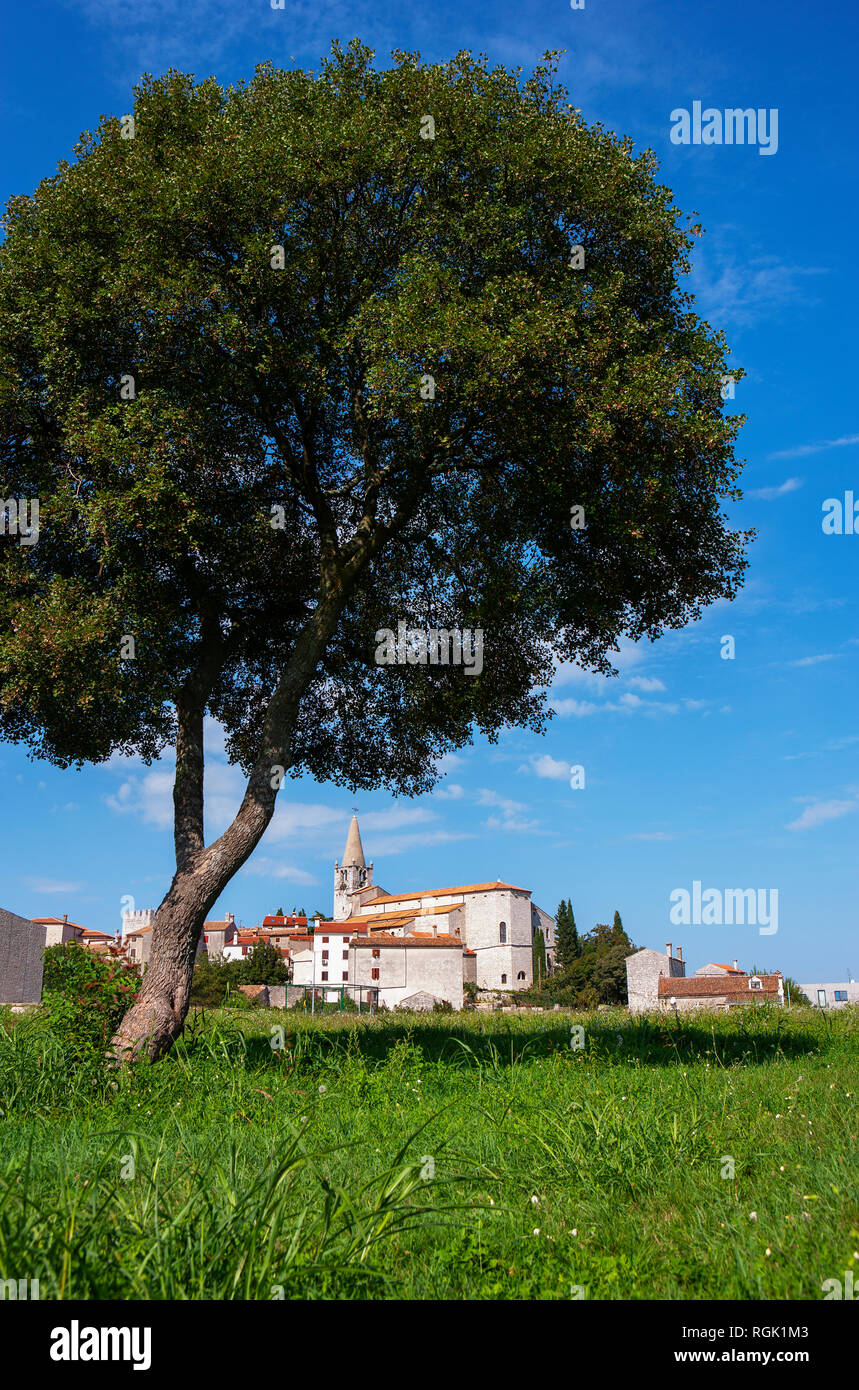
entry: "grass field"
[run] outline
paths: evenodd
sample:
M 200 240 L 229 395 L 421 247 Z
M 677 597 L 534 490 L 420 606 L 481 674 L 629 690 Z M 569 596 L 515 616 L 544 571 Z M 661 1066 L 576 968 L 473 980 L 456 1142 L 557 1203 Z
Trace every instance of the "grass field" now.
M 859 1185 L 857 1175 L 859 1012 L 777 1011 L 764 1007 L 686 1021 L 613 1013 L 303 1018 L 270 1010 L 196 1015 L 170 1058 L 154 1067 L 144 1063 L 116 1084 L 95 1067 L 72 1064 L 38 1015 L 0 1021 L 0 1276 L 40 1280 L 41 1298 L 269 1298 L 822 1299 L 821 1282 L 859 1267 Z M 275 1026 L 284 1028 L 283 1051 L 270 1046 Z M 572 1026 L 584 1028 L 584 1047 L 573 1048 Z

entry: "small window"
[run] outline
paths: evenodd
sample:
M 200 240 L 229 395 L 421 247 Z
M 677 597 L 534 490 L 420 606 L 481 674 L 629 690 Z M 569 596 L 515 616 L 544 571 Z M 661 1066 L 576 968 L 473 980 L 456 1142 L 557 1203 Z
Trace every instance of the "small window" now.
M 847 991 L 837 990 L 834 993 L 834 997 L 837 1002 L 846 1002 L 848 997 Z
M 204 934 L 204 941 L 207 945 L 209 940 L 208 934 Z
M 499 925 L 499 940 L 500 944 L 506 944 L 507 940 L 507 927 L 506 923 L 502 921 Z
M 374 980 L 379 980 L 380 976 L 379 968 L 372 968 L 371 973 L 371 978 Z
M 749 988 L 752 990 L 759 990 L 763 989 L 762 982 L 759 977 L 754 976 L 749 979 Z
M 381 955 L 380 949 L 376 948 L 372 948 L 372 959 L 380 959 L 380 953 Z
M 349 958 L 349 953 L 347 949 L 342 952 L 342 959 L 347 962 Z
M 243 956 L 247 956 L 248 950 L 247 946 L 244 946 L 240 949 L 242 949 L 242 954 Z
M 329 953 L 328 951 L 322 951 L 322 959 L 323 963 L 328 964 Z
M 322 982 L 328 982 L 328 971 L 322 971 L 321 978 Z
M 328 936 L 323 936 L 322 939 L 322 943 L 324 944 L 328 944 L 329 940 Z
M 525 977 L 525 972 L 523 971 L 519 971 L 517 977 L 518 980 L 523 980 L 527 977 Z
M 342 972 L 342 978 L 344 982 L 347 982 L 349 977 L 347 969 Z
M 501 983 L 506 985 L 507 981 L 507 976 L 504 972 L 501 976 Z

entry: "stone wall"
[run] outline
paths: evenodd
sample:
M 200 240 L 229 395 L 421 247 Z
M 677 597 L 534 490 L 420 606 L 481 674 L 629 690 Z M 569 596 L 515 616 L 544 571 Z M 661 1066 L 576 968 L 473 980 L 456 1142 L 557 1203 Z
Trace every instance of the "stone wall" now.
M 674 956 L 644 948 L 626 959 L 628 994 L 628 1007 L 633 1013 L 659 1008 L 658 983 L 660 975 L 679 978 L 685 977 L 685 962 Z
M 0 908 L 0 1004 L 37 1004 L 41 1001 L 43 962 L 46 934 L 46 928 Z

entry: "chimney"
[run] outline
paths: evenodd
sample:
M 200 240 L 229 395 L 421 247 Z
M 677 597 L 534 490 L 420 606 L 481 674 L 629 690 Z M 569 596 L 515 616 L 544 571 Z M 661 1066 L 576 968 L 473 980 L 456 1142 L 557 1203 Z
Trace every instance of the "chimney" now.
M 736 971 L 738 968 L 738 962 L 736 958 L 734 958 L 733 963 L 733 967 Z
M 68 920 L 67 913 L 64 913 L 63 918 L 63 925 L 67 924 Z
M 670 959 L 672 953 L 672 943 L 667 941 L 666 946 L 666 953 Z
M 438 928 L 437 923 L 433 923 L 432 928 L 432 935 L 435 940 L 438 936 Z
M 677 950 L 677 959 L 682 962 L 682 947 L 678 945 Z
M 235 919 L 233 914 L 230 912 L 226 912 L 226 919 L 227 923 L 231 925 L 234 924 Z

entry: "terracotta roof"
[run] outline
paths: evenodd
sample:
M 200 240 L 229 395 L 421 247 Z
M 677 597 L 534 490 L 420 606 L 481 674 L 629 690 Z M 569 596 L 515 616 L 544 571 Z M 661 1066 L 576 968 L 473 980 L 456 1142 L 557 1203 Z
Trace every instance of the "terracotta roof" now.
M 36 917 L 29 920 L 37 924 L 68 926 L 83 932 L 87 930 L 79 924 L 66 920 L 51 916 L 52 917 Z
M 746 972 L 742 971 L 739 967 L 735 967 L 730 965 L 714 962 L 710 962 L 709 964 L 714 965 L 730 974 L 744 975 Z
M 306 926 L 308 921 L 306 916 L 299 914 L 285 914 L 281 915 L 275 914 L 264 916 L 263 923 L 263 927 L 301 926 Z
M 126 933 L 126 940 L 130 937 L 149 933 L 153 930 L 152 926 L 146 926 L 148 927 L 138 928 Z
M 357 918 L 342 922 L 334 922 L 323 924 L 318 928 L 314 935 L 314 939 L 326 935 L 349 934 L 366 934 L 367 930 L 366 919 L 362 918 Z
M 384 894 L 368 901 L 367 906 L 377 902 L 398 901 L 411 900 L 425 897 L 444 896 L 456 893 L 474 893 L 484 891 L 495 891 L 500 890 L 522 892 L 531 891 L 500 881 L 495 882 L 464 885 L 396 894 Z
M 235 921 L 231 922 L 227 920 L 215 920 L 203 922 L 203 931 L 218 931 L 225 930 L 231 927 L 236 927 Z
M 354 947 L 375 947 L 380 945 L 406 947 L 464 947 L 461 938 L 443 934 L 436 936 L 429 934 L 411 934 L 403 936 L 397 936 L 387 933 L 377 933 L 366 939 L 354 942 Z
M 750 990 L 748 981 L 753 977 L 743 974 L 737 975 L 733 974 L 726 976 L 697 976 L 689 978 L 659 976 L 658 993 L 659 998 L 672 997 L 705 997 L 745 996 L 753 994 L 759 997 L 766 994 L 778 995 L 779 982 L 782 978 L 780 973 L 756 976 L 761 982 L 761 990 Z

